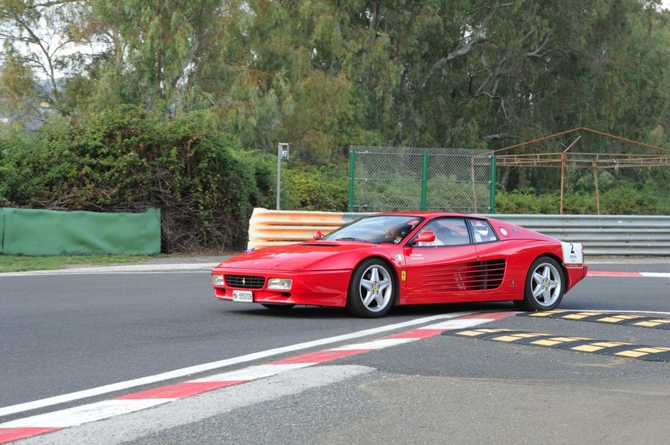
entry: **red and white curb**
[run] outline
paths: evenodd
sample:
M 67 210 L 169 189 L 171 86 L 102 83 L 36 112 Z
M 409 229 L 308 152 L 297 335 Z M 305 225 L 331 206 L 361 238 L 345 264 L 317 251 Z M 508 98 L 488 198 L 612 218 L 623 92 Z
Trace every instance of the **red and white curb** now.
M 451 319 L 405 332 L 366 342 L 347 345 L 301 355 L 239 370 L 226 372 L 181 383 L 126 395 L 112 399 L 88 404 L 58 411 L 24 418 L 0 424 L 0 444 L 31 437 L 146 409 L 188 397 L 228 386 L 240 384 L 302 368 L 324 363 L 351 356 L 436 336 L 447 330 L 462 329 L 472 327 L 516 314 L 516 312 L 500 312 L 498 313 L 479 313 Z
M 605 271 L 593 271 L 589 270 L 586 276 L 611 277 L 636 277 L 665 278 L 670 278 L 670 273 L 641 272 L 627 272 Z

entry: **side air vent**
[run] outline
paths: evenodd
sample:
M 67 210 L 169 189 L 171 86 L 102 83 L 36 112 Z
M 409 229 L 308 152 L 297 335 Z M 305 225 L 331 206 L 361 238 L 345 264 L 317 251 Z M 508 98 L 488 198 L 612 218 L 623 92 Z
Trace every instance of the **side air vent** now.
M 422 269 L 420 277 L 423 289 L 430 292 L 480 291 L 496 289 L 501 286 L 505 275 L 506 262 L 503 258 L 489 261 L 458 263 Z
M 501 286 L 505 273 L 506 261 L 502 258 L 497 260 L 487 261 L 481 263 L 482 273 L 482 286 L 483 290 L 495 289 Z

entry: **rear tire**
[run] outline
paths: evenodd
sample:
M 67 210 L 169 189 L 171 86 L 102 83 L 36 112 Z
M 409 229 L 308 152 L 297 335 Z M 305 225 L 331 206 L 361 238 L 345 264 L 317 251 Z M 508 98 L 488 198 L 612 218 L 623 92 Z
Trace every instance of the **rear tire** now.
M 528 311 L 545 311 L 555 309 L 560 303 L 565 292 L 565 276 L 558 262 L 552 258 L 547 256 L 541 256 L 534 261 L 530 267 L 525 281 L 524 296 L 524 300 L 515 300 L 514 303 L 518 308 Z
M 376 318 L 381 317 L 389 311 L 395 300 L 396 290 L 394 276 L 391 267 L 383 261 L 378 259 L 373 258 L 364 261 L 354 270 L 349 286 L 347 301 L 347 308 L 351 314 L 359 317 L 370 318 Z

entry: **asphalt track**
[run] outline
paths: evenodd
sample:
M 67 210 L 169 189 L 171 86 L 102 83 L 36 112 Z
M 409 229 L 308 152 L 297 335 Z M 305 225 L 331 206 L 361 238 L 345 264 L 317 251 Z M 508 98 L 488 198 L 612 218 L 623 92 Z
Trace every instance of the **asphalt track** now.
M 33 437 L 20 442 L 28 444 L 126 443 L 141 444 L 194 443 L 426 443 L 430 442 L 481 443 L 573 443 L 666 443 L 668 435 L 667 414 L 670 403 L 670 367 L 663 357 L 647 361 L 643 358 L 670 350 L 663 320 L 668 314 L 613 311 L 604 315 L 575 309 L 545 317 L 522 317 L 511 311 L 491 313 L 448 313 L 443 321 L 427 320 L 405 330 L 368 342 L 348 344 L 180 383 L 37 416 L 31 416 L 0 424 L 0 444 L 21 437 Z M 654 279 L 655 298 L 667 298 L 667 262 L 642 263 L 652 272 L 619 271 L 608 263 L 593 275 L 598 280 Z M 477 338 L 475 326 L 481 325 L 505 340 Z M 667 299 L 653 305 L 657 312 L 668 305 Z M 615 347 L 620 348 L 608 355 L 596 352 Z M 547 344 L 536 346 L 525 344 L 538 339 Z M 568 339 L 579 350 L 566 349 Z M 589 321 L 599 317 L 610 321 Z M 656 326 L 634 325 L 643 322 Z

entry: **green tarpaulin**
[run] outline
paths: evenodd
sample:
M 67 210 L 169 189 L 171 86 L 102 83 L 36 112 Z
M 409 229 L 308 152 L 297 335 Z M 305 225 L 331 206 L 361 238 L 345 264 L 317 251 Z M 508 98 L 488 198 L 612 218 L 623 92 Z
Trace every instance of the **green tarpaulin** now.
M 101 213 L 82 211 L 61 211 L 3 208 L 0 212 L 0 252 L 7 255 L 21 255 L 42 256 L 80 254 L 125 254 L 129 255 L 160 254 L 161 244 L 160 209 L 151 209 L 143 213 Z

